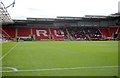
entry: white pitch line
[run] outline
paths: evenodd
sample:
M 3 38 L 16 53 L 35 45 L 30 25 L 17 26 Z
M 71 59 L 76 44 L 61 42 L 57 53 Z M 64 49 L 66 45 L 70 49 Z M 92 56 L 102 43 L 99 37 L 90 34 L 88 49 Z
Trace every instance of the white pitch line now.
M 0 69 L 4 69 L 5 68 L 10 69 L 14 71 L 19 71 L 15 68 L 11 67 L 0 67 Z
M 73 70 L 86 69 L 95 69 L 99 68 L 97 69 L 106 68 L 118 68 L 120 66 L 93 66 L 89 67 L 80 67 L 66 68 L 54 68 L 42 69 L 38 69 L 24 70 L 19 70 L 15 68 L 11 67 L 12 69 L 12 71 L 11 70 L 5 71 L 0 71 L 0 72 L 33 72 L 46 71 L 50 71 L 54 70 L 52 71 L 57 70 Z
M 17 44 L 7 51 L 0 59 L 1 62 L 2 60 L 2 59 L 12 51 L 18 44 L 17 42 Z

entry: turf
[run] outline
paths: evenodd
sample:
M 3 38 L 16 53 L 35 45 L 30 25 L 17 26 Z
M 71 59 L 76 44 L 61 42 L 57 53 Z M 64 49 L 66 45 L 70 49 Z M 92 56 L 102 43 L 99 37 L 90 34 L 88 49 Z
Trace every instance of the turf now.
M 87 67 L 106 66 L 118 66 L 118 42 L 116 41 L 35 41 L 33 42 L 18 42 L 20 43 L 12 42 L 3 44 L 3 55 L 10 50 L 13 46 L 17 44 L 17 45 L 9 54 L 4 57 L 2 63 L 3 67 L 11 67 L 15 68 L 19 70 L 24 70 L 41 69 L 60 68 L 68 68 L 83 67 Z M 54 70 L 36 71 L 30 71 L 16 72 L 9 68 L 5 70 L 11 70 L 14 72 L 4 72 L 3 75 L 4 76 L 117 76 L 118 74 L 118 68 L 114 68 L 114 67 L 112 68 L 88 68 L 74 69 L 58 70 Z
M 7 43 L 2 43 L 2 55 L 3 55 L 9 50 L 17 43 L 15 42 L 5 42 Z
M 2 43 L 0 41 L 0 57 L 2 57 Z M 2 62 L 0 60 L 0 67 L 2 67 Z M 2 72 L 0 72 L 0 78 L 2 77 Z

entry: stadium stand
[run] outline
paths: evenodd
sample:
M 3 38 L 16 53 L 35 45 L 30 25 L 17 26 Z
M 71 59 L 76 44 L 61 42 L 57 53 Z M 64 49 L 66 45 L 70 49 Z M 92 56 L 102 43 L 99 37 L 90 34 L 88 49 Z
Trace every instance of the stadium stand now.
M 64 17 L 60 16 L 56 18 L 27 18 L 27 20 L 13 20 L 14 23 L 12 23 L 4 24 L 2 28 L 2 32 L 12 39 L 13 40 L 18 39 L 18 38 L 22 40 L 55 40 L 119 40 L 120 38 L 120 25 L 119 17 L 120 19 L 120 14 L 112 14 L 114 15 L 106 16 L 101 16 L 91 15 L 87 15 L 84 17 Z
M 30 35 L 30 28 L 18 28 L 18 36 L 21 37 L 29 37 Z
M 114 39 L 114 35 L 116 34 L 117 36 L 120 32 L 119 29 L 120 27 L 116 27 L 118 26 L 114 27 L 104 28 L 99 28 L 100 31 L 102 35 L 103 35 L 107 38 L 105 39 Z
M 73 27 L 61 28 L 63 29 L 59 28 L 17 28 L 9 27 L 11 28 L 7 27 L 8 28 L 4 27 L 2 31 L 3 31 L 3 34 L 7 34 L 5 35 L 11 38 L 11 39 L 15 39 L 16 37 L 23 38 L 30 38 L 32 35 L 34 39 L 37 40 L 111 40 L 115 38 L 116 38 L 116 37 L 119 38 L 118 35 L 120 33 L 120 27 L 114 27 L 104 28 L 88 27 Z M 114 36 L 115 34 L 118 34 L 116 35 L 118 36 L 115 37 Z
M 2 1 L 0 0 L 0 42 L 5 42 L 11 40 L 12 36 L 9 35 L 10 32 L 12 35 L 11 31 L 7 31 L 7 32 L 2 29 L 2 26 L 5 25 L 9 24 L 13 24 L 13 21 L 10 16 L 7 10 L 6 9 L 6 8 Z M 8 30 L 9 30 L 9 29 L 8 28 Z
M 100 33 L 97 28 L 91 27 L 70 27 L 72 28 L 68 28 L 68 33 L 69 31 L 71 38 L 72 36 L 72 40 L 101 40 L 102 37 Z
M 6 42 L 11 40 L 11 38 L 5 31 L 4 32 L 2 28 L 0 28 L 0 33 L 1 31 L 0 36 L 0 42 Z
M 101 33 L 101 34 L 107 38 L 108 39 L 110 39 L 110 35 L 109 28 L 101 28 L 99 29 Z
M 4 29 L 3 27 L 3 31 L 2 29 L 3 33 L 9 34 L 8 35 L 9 37 L 14 38 L 16 37 L 16 28 L 11 28 L 5 27 Z

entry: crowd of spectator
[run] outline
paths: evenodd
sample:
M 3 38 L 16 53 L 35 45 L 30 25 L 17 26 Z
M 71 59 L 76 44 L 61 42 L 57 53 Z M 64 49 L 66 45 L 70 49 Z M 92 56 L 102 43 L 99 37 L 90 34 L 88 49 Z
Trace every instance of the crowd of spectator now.
M 95 28 L 91 28 L 87 27 L 89 28 L 85 27 L 69 27 L 65 29 L 63 29 L 65 33 L 65 39 L 76 40 L 101 40 L 102 38 L 102 36 L 98 29 L 94 27 Z

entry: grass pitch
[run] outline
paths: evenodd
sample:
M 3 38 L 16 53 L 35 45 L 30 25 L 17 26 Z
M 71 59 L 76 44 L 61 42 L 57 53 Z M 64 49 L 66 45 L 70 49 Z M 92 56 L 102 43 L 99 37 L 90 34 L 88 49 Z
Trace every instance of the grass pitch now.
M 2 64 L 3 76 L 117 76 L 118 74 L 118 42 L 116 41 L 36 41 L 34 42 L 20 42 L 16 43 L 16 42 L 3 43 L 2 52 L 2 58 Z

